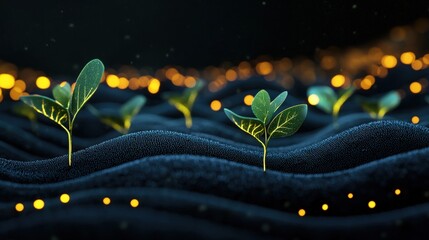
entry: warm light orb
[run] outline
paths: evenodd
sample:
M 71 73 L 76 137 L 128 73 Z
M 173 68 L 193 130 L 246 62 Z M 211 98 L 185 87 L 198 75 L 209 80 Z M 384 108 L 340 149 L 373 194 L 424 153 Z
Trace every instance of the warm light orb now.
M 117 87 L 122 90 L 126 89 L 126 87 L 127 89 L 129 85 L 129 81 L 128 79 L 124 77 L 120 77 L 119 79 L 119 83 Z
M 237 74 L 235 70 L 231 69 L 227 70 L 225 74 L 225 78 L 229 81 L 233 81 L 237 79 Z
M 348 193 L 347 197 L 350 199 L 352 199 L 354 197 L 353 193 Z
M 140 202 L 136 199 L 132 199 L 130 202 L 131 207 L 135 208 L 138 207 L 139 203 Z
M 388 68 L 393 68 L 397 65 L 397 61 L 396 57 L 395 57 L 392 55 L 386 55 L 381 59 L 381 63 L 383 67 Z
M 318 96 L 315 94 L 310 94 L 312 95 L 308 96 L 308 100 L 309 104 L 314 106 L 318 104 L 320 100 Z
M 15 210 L 18 212 L 22 212 L 24 209 L 24 204 L 20 203 L 17 203 L 15 206 Z
M 422 91 L 422 87 L 421 83 L 417 82 L 412 82 L 409 87 L 409 88 L 412 93 L 417 94 L 421 92 Z
M 331 85 L 335 87 L 340 87 L 344 85 L 346 80 L 345 76 L 340 74 L 336 75 L 331 79 Z
M 252 103 L 254 98 L 252 95 L 246 95 L 243 100 L 245 104 L 245 105 L 250 106 L 251 106 Z
M 411 120 L 413 124 L 417 124 L 421 121 L 420 120 L 418 116 L 413 116 L 411 119 Z
M 118 87 L 120 83 L 120 81 L 119 77 L 113 74 L 111 74 L 106 77 L 106 82 L 109 87 L 114 88 Z
M 369 201 L 368 203 L 368 207 L 372 209 L 375 208 L 376 204 L 375 201 Z
M 264 61 L 265 62 L 261 62 L 256 65 L 256 70 L 258 74 L 263 75 L 269 75 L 273 70 L 273 66 L 270 62 Z
M 104 197 L 102 201 L 104 205 L 109 205 L 111 203 L 111 199 L 108 197 Z
M 36 199 L 33 203 L 34 208 L 38 210 L 39 210 L 43 209 L 45 204 L 43 200 L 41 199 Z
M 401 194 L 401 190 L 399 189 L 397 189 L 394 191 L 395 195 L 400 195 Z
M 152 78 L 149 84 L 148 89 L 149 93 L 154 94 L 158 93 L 160 86 L 160 81 L 158 79 L 154 78 Z
M 45 76 L 41 76 L 36 79 L 36 86 L 40 89 L 47 89 L 49 88 L 51 84 L 50 80 L 46 77 Z
M 67 194 L 65 193 L 60 196 L 60 201 L 63 203 L 68 203 L 70 200 L 70 196 Z
M 213 100 L 210 105 L 211 109 L 214 111 L 219 111 L 221 109 L 222 105 L 220 101 L 218 100 Z
M 15 83 L 14 87 L 17 91 L 22 92 L 24 92 L 26 89 L 26 83 L 22 80 L 16 80 Z
M 305 216 L 306 212 L 304 209 L 300 209 L 298 212 L 298 215 L 302 217 Z
M 421 70 L 423 67 L 423 62 L 419 60 L 416 60 L 412 62 L 411 65 L 412 69 L 416 71 Z
M 14 76 L 11 75 L 6 73 L 2 73 L 4 74 L 0 74 L 0 88 L 7 89 L 11 89 L 15 84 L 15 80 Z
M 322 210 L 327 211 L 329 207 L 328 204 L 323 204 L 322 206 Z
M 400 59 L 403 64 L 407 64 L 408 65 L 412 63 L 415 59 L 416 56 L 415 55 L 413 52 L 405 52 L 401 54 Z
M 195 86 L 196 84 L 196 79 L 194 77 L 190 76 L 189 76 L 185 78 L 184 81 L 184 85 L 189 88 L 191 88 Z

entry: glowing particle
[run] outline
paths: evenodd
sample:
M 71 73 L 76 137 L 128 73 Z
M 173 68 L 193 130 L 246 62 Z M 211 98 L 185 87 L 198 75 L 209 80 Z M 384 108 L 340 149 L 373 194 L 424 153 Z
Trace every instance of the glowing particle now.
M 213 100 L 210 105 L 211 109 L 214 111 L 219 111 L 221 109 L 222 105 L 220 101 L 218 100 Z
M 372 209 L 375 208 L 376 204 L 374 200 L 373 202 L 372 200 L 368 202 L 368 207 Z
M 243 100 L 245 104 L 245 105 L 250 106 L 251 106 L 252 103 L 254 98 L 252 95 L 246 95 Z
M 120 83 L 119 77 L 115 75 L 111 74 L 106 77 L 106 82 L 109 87 L 114 88 L 118 87 Z
M 367 76 L 363 79 L 360 82 L 360 86 L 363 90 L 367 90 L 371 88 L 375 81 L 375 78 L 373 76 L 369 75 Z
M 412 93 L 417 94 L 421 92 L 422 91 L 422 87 L 421 83 L 417 82 L 412 82 L 409 87 L 409 88 Z
M 411 66 L 413 70 L 417 71 L 422 69 L 423 67 L 423 62 L 420 60 L 416 60 L 412 62 Z
M 102 199 L 104 205 L 109 205 L 111 203 L 111 199 L 108 197 L 104 197 L 103 200 Z
M 46 77 L 45 76 L 41 76 L 36 79 L 36 86 L 40 89 L 47 89 L 49 88 L 51 84 L 50 80 Z
M 68 203 L 70 200 L 70 196 L 67 194 L 65 193 L 60 196 L 60 201 L 63 203 Z
M 415 55 L 413 52 L 405 52 L 401 54 L 400 59 L 403 64 L 407 64 L 407 65 L 412 63 L 415 59 L 416 56 Z
M 395 57 L 392 55 L 386 55 L 384 56 L 383 56 L 381 60 L 381 65 L 382 63 L 383 67 L 388 68 L 393 68 L 397 65 L 397 61 L 396 57 Z
M 320 100 L 318 96 L 315 94 L 310 94 L 312 95 L 308 96 L 308 101 L 310 105 L 314 105 L 313 106 L 318 104 Z
M 36 199 L 33 203 L 34 208 L 38 210 L 39 210 L 43 209 L 45 204 L 43 200 L 41 199 Z
M 26 83 L 22 80 L 16 80 L 15 83 L 14 88 L 17 90 L 15 91 L 24 92 L 26 89 Z
M 2 73 L 4 74 L 0 74 L 0 88 L 7 89 L 11 89 L 15 84 L 15 80 L 14 76 L 11 75 L 6 73 Z
M 413 124 L 417 124 L 421 121 L 420 120 L 418 116 L 413 116 L 411 119 L 411 120 Z
M 233 81 L 237 79 L 237 75 L 236 71 L 232 70 L 234 69 L 230 69 L 228 70 L 227 70 L 225 74 L 225 78 L 229 81 Z
M 196 79 L 194 77 L 190 76 L 189 76 L 185 78 L 184 81 L 184 85 L 189 88 L 191 88 L 195 86 L 196 84 Z
M 354 197 L 353 193 L 348 193 L 347 197 L 350 199 L 352 199 Z
M 154 78 L 152 78 L 150 82 L 148 87 L 148 91 L 152 94 L 154 94 L 158 93 L 160 86 L 160 81 L 158 79 Z
M 17 203 L 15 206 L 15 210 L 18 212 L 22 212 L 24 209 L 24 205 L 21 203 Z
M 336 75 L 331 79 L 331 85 L 335 87 L 340 87 L 344 85 L 346 80 L 345 76 L 340 74 Z
M 261 62 L 256 65 L 256 70 L 258 74 L 263 75 L 268 75 L 272 72 L 273 68 L 273 66 L 270 62 L 264 61 L 265 62 Z
M 129 80 L 128 79 L 124 77 L 120 77 L 119 79 L 119 83 L 117 87 L 120 89 L 124 90 L 124 89 L 128 88 L 129 84 Z
M 131 207 L 135 208 L 138 207 L 139 203 L 140 202 L 136 199 L 132 199 L 130 202 Z
M 401 194 L 401 190 L 399 189 L 397 189 L 394 191 L 395 195 L 400 195 Z
M 323 204 L 322 206 L 322 210 L 327 211 L 329 206 L 327 205 L 329 204 Z
M 299 208 L 298 215 L 302 217 L 305 216 L 306 212 L 304 209 L 300 209 Z

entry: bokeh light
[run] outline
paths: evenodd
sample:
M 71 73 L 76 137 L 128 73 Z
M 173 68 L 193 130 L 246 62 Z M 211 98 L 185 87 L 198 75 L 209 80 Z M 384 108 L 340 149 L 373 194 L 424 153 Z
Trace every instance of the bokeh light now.
M 315 94 L 310 94 L 312 95 L 308 96 L 308 100 L 309 104 L 314 106 L 318 104 L 320 100 L 318 96 Z
M 343 86 L 345 83 L 346 79 L 344 75 L 338 74 L 339 75 L 335 75 L 331 80 L 331 85 L 334 87 L 338 87 L 336 88 Z
M 17 203 L 15 206 L 15 210 L 18 212 L 22 212 L 23 211 L 25 207 L 24 208 L 24 204 L 20 203 Z
M 422 91 L 422 87 L 421 83 L 417 82 L 412 82 L 409 87 L 410 91 L 414 94 L 417 94 L 421 92 Z
M 211 109 L 214 111 L 219 111 L 221 109 L 222 105 L 220 101 L 218 100 L 213 100 L 210 105 Z
M 252 103 L 254 98 L 252 95 L 246 95 L 243 100 L 245 105 L 250 106 L 251 106 Z
M 3 73 L 1 74 L 0 75 L 0 88 L 7 89 L 11 89 L 15 84 L 15 78 L 11 74 Z
M 420 118 L 417 116 L 413 116 L 411 119 L 412 123 L 414 124 L 418 124 L 420 122 Z
M 415 54 L 412 52 L 405 52 L 401 54 L 400 59 L 403 64 L 411 64 L 415 59 Z
M 368 207 L 372 209 L 376 207 L 376 205 L 375 201 L 372 201 L 372 200 L 368 202 Z
M 298 214 L 300 217 L 301 217 L 305 216 L 306 212 L 304 209 L 299 209 Z
M 149 93 L 154 94 L 158 93 L 160 86 L 160 81 L 158 79 L 154 78 L 150 81 L 148 88 Z
M 36 80 L 36 86 L 40 89 L 48 89 L 50 87 L 51 83 L 50 79 L 45 76 L 39 76 Z
M 109 87 L 114 88 L 118 87 L 120 83 L 119 77 L 115 75 L 111 74 L 106 77 L 106 82 Z
M 104 197 L 102 201 L 104 205 L 109 205 L 111 203 L 111 199 L 108 197 Z
M 139 203 L 140 202 L 136 199 L 132 199 L 130 202 L 131 207 L 135 208 L 138 207 Z
M 38 210 L 40 210 L 44 208 L 45 204 L 43 200 L 41 199 L 36 199 L 33 203 L 34 208 Z
M 381 59 L 381 63 L 383 67 L 388 68 L 394 68 L 397 64 L 397 60 L 395 56 L 391 55 L 386 55 Z
M 60 201 L 63 203 L 68 203 L 70 200 L 70 196 L 67 194 L 65 193 L 60 196 Z

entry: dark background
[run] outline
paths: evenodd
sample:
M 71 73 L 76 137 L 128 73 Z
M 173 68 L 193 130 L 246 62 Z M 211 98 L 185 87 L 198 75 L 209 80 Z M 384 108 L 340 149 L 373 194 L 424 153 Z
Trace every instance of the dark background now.
M 236 63 L 241 60 L 251 59 L 264 54 L 277 58 L 286 56 L 291 57 L 302 55 L 312 56 L 317 48 L 325 48 L 333 45 L 342 47 L 364 44 L 379 37 L 386 35 L 391 27 L 403 24 L 409 24 L 421 17 L 428 17 L 429 1 L 327 1 L 303 0 L 299 1 L 263 0 L 198 0 L 178 1 L 174 0 L 96 1 L 34 1 L 0 0 L 0 59 L 10 61 L 22 67 L 27 66 L 44 70 L 50 74 L 70 74 L 79 70 L 82 64 L 93 58 L 100 58 L 110 67 L 128 64 L 138 67 L 161 67 L 165 65 L 177 65 L 200 68 L 210 65 L 218 65 L 225 61 Z

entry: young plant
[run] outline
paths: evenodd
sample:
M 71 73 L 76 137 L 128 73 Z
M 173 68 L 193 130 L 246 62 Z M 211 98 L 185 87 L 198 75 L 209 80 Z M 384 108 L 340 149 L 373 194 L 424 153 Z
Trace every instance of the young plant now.
M 338 96 L 333 89 L 327 86 L 313 86 L 308 89 L 307 93 L 310 104 L 314 105 L 327 113 L 332 115 L 334 124 L 334 126 L 337 126 L 337 121 L 340 110 L 343 105 L 351 96 L 354 92 L 356 88 L 352 87 L 339 91 Z
M 282 111 L 273 118 L 274 114 L 286 99 L 288 93 L 286 91 L 277 96 L 272 102 L 267 91 L 261 89 L 255 96 L 251 105 L 251 110 L 257 118 L 240 116 L 225 107 L 224 111 L 227 117 L 238 127 L 245 132 L 253 136 L 263 147 L 263 171 L 266 172 L 266 157 L 268 144 L 271 138 L 276 138 L 290 136 L 294 134 L 300 127 L 306 118 L 307 112 L 307 104 L 301 104 L 290 107 Z
M 146 98 L 143 96 L 135 96 L 124 104 L 118 111 L 104 113 L 89 105 L 88 108 L 93 114 L 99 118 L 101 122 L 111 127 L 122 134 L 127 134 L 131 126 L 132 120 L 140 111 L 143 106 L 146 102 Z
M 182 112 L 185 118 L 185 123 L 187 128 L 191 128 L 192 126 L 192 120 L 191 111 L 196 98 L 197 98 L 199 92 L 202 88 L 204 85 L 202 81 L 197 81 L 197 82 L 194 87 L 186 89 L 182 94 L 172 93 L 168 93 L 164 94 L 164 98 L 179 111 Z
M 53 93 L 54 99 L 45 96 L 35 95 L 25 96 L 21 97 L 22 101 L 33 108 L 38 112 L 42 114 L 58 124 L 67 132 L 68 140 L 68 163 L 71 167 L 72 159 L 72 134 L 73 124 L 78 113 L 84 105 L 92 96 L 98 88 L 101 79 L 104 72 L 104 67 L 102 62 L 95 58 L 86 64 L 80 73 L 75 84 L 74 90 L 72 93 L 70 85 L 66 82 L 64 82 L 54 88 Z
M 396 91 L 391 91 L 377 99 L 374 98 L 370 99 L 362 99 L 361 101 L 361 105 L 364 110 L 369 113 L 372 118 L 382 119 L 385 115 L 388 112 L 392 110 L 398 106 L 400 104 L 401 98 L 398 92 Z

